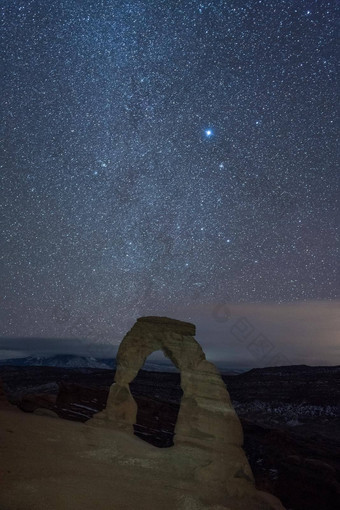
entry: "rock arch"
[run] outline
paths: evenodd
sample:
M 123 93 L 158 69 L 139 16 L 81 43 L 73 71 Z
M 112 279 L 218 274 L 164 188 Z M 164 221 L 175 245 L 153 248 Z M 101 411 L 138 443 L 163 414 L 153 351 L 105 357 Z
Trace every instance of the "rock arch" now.
M 201 347 L 194 337 L 195 333 L 195 325 L 165 317 L 141 317 L 126 335 L 120 345 L 117 356 L 117 366 L 114 384 L 111 386 L 106 409 L 95 418 L 105 421 L 114 427 L 131 431 L 136 421 L 137 406 L 129 388 L 129 384 L 135 377 L 149 355 L 156 350 L 162 350 L 180 371 L 183 394 L 175 431 L 174 446 L 185 443 L 220 450 L 222 446 L 233 445 L 239 448 L 243 442 L 243 435 L 241 426 L 237 416 L 232 407 L 228 392 L 215 366 L 206 360 L 205 355 Z
M 140 317 L 121 342 L 117 355 L 117 368 L 114 382 L 110 389 L 106 409 L 90 421 L 93 425 L 103 425 L 133 433 L 133 426 L 136 422 L 137 405 L 130 391 L 129 384 L 135 377 L 149 355 L 154 351 L 162 350 L 180 371 L 181 383 L 183 394 L 175 430 L 174 444 L 172 458 L 174 473 L 179 465 L 187 466 L 184 473 L 190 473 L 187 483 L 194 492 L 197 488 L 197 483 L 205 487 L 210 495 L 212 490 L 217 494 L 224 494 L 225 501 L 236 502 L 232 509 L 263 510 L 284 510 L 280 502 L 272 496 L 256 490 L 251 469 L 242 447 L 243 441 L 243 431 L 239 420 L 233 408 L 225 385 L 216 367 L 206 360 L 204 352 L 194 337 L 196 328 L 193 324 L 164 317 L 149 317 Z

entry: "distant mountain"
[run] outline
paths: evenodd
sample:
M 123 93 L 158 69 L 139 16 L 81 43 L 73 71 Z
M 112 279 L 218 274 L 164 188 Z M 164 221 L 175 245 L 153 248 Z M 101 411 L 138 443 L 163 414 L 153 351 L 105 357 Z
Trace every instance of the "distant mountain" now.
M 102 358 L 90 357 L 67 354 L 58 354 L 51 356 L 33 356 L 21 358 L 0 359 L 0 366 L 41 366 L 65 368 L 87 368 L 106 369 L 111 370 L 116 368 L 116 358 Z M 160 360 L 154 359 L 146 360 L 142 370 L 154 372 L 178 372 L 178 370 L 170 360 L 164 359 Z M 216 365 L 223 375 L 237 375 L 245 371 L 241 369 L 232 369 L 224 365 L 217 362 Z
M 245 372 L 249 370 L 249 368 L 229 368 L 231 367 L 227 365 L 223 362 L 215 361 L 213 362 L 218 369 L 222 375 L 238 375 Z
M 289 376 L 293 377 L 300 376 L 300 377 L 313 375 L 314 377 L 319 376 L 322 374 L 336 374 L 340 373 L 340 366 L 319 366 L 297 365 L 292 365 L 286 366 L 279 366 L 258 368 L 254 368 L 241 375 L 244 376 L 242 377 L 259 379 L 271 377 L 285 377 Z
M 146 371 L 157 372 L 179 372 L 179 371 L 170 360 L 147 360 L 142 368 L 142 369 Z
M 33 356 L 22 358 L 16 358 L 0 360 L 0 366 L 43 366 L 67 368 L 87 368 L 110 369 L 115 368 L 116 364 L 115 359 L 99 359 L 92 357 L 88 357 L 65 354 L 60 354 L 49 357 L 45 356 Z
M 0 359 L 0 366 L 38 366 L 66 368 L 86 368 L 109 369 L 111 370 L 116 368 L 116 358 L 99 358 L 65 354 L 59 354 L 52 356 L 33 356 L 22 358 Z M 147 360 L 143 368 L 145 370 L 159 372 L 176 372 L 177 370 L 170 360 L 169 361 Z

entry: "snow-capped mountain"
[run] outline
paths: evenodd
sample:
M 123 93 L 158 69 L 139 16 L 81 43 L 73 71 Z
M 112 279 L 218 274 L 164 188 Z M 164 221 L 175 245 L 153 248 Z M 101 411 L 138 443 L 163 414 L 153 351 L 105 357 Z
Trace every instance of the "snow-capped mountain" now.
M 57 354 L 52 356 L 31 356 L 23 358 L 0 359 L 0 366 L 38 366 L 66 368 L 83 368 L 106 369 L 111 370 L 116 368 L 116 358 L 100 358 L 66 354 Z M 156 372 L 178 372 L 178 370 L 170 360 L 166 359 L 147 359 L 142 369 L 147 371 Z M 236 375 L 244 371 L 229 368 L 222 364 L 216 363 L 216 365 L 224 375 Z
M 15 358 L 4 360 L 0 360 L 0 366 L 10 365 L 11 366 L 43 366 L 69 368 L 87 368 L 110 369 L 115 368 L 115 359 L 99 359 L 92 357 L 79 356 L 66 354 L 60 354 L 49 357 L 47 356 L 33 356 L 22 358 Z
M 111 370 L 116 368 L 116 362 L 115 358 L 99 358 L 65 354 L 59 354 L 48 357 L 49 356 L 31 356 L 23 358 L 16 358 L 0 360 L 0 366 L 38 366 L 68 368 L 84 368 L 107 369 Z M 176 372 L 177 370 L 170 360 L 159 361 L 157 360 L 146 360 L 143 370 L 158 372 Z

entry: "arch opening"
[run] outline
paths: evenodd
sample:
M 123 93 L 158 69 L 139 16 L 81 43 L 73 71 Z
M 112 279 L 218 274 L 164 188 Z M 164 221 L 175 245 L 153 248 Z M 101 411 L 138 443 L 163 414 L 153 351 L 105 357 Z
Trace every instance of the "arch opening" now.
M 133 426 L 135 435 L 141 439 L 159 448 L 166 448 L 174 445 L 174 433 L 183 392 L 180 385 L 180 372 L 169 358 L 165 356 L 162 350 L 158 350 L 149 355 L 137 375 L 129 385 L 131 393 L 137 405 L 137 413 L 136 422 Z

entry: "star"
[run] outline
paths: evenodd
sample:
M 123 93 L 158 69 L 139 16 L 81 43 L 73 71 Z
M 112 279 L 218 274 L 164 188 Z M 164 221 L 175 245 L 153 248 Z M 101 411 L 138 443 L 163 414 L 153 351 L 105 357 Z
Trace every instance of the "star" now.
M 61 331 L 53 318 L 53 308 L 68 305 L 71 315 L 85 326 L 77 335 L 87 336 L 86 326 L 110 339 L 104 324 L 112 324 L 114 312 L 119 330 L 142 310 L 163 313 L 167 306 L 225 300 L 227 290 L 232 301 L 282 302 L 330 299 L 337 297 L 336 270 L 336 118 L 334 108 L 335 87 L 334 12 L 329 1 L 316 0 L 297 7 L 295 2 L 265 2 L 257 0 L 228 8 L 225 2 L 183 2 L 183 6 L 160 10 L 158 1 L 104 2 L 88 0 L 86 9 L 77 9 L 75 1 L 65 10 L 56 2 L 29 2 L 19 9 L 13 0 L 2 0 L 5 22 L 3 29 L 6 74 L 3 89 L 5 146 L 1 172 L 0 212 L 5 242 L 0 257 L 0 277 L 7 300 L 0 326 L 0 335 L 73 335 L 72 331 Z M 36 323 L 44 325 L 44 331 L 36 331 Z

